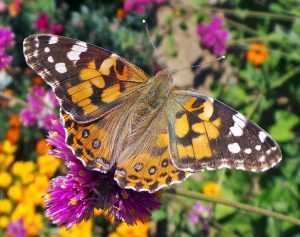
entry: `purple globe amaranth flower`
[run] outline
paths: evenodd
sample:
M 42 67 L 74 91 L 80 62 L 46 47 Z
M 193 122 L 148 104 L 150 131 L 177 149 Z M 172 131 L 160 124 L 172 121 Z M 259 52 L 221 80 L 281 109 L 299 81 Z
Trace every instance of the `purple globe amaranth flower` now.
M 37 121 L 37 120 L 36 116 L 35 111 L 30 108 L 25 108 L 21 110 L 20 114 L 20 118 L 22 122 L 23 125 L 26 126 L 30 126 L 34 125 Z
M 213 50 L 214 54 L 219 55 L 225 52 L 226 50 L 226 45 L 229 38 L 229 31 L 222 29 L 222 26 L 224 22 L 224 20 L 222 17 L 215 15 L 209 24 L 204 24 L 202 23 L 197 26 L 197 32 L 198 34 L 201 38 L 201 45 L 206 48 L 208 48 Z
M 48 130 L 52 128 L 52 120 L 57 118 L 53 111 L 59 104 L 52 90 L 47 91 L 42 87 L 38 86 L 34 86 L 31 91 L 27 96 L 27 102 L 28 106 L 22 109 L 20 115 L 21 121 L 24 126 L 31 126 L 37 124 L 39 128 L 44 128 Z
M 204 205 L 199 201 L 198 201 L 194 204 L 192 212 L 189 214 L 188 218 L 191 224 L 195 225 L 196 224 L 200 224 L 203 230 L 207 230 L 209 228 L 209 224 L 208 219 L 212 217 L 213 213 L 211 207 Z
M 150 5 L 157 4 L 162 4 L 166 2 L 168 0 L 125 0 L 124 5 L 124 9 L 127 11 L 133 11 L 139 14 L 143 14 L 145 11 L 145 7 Z
M 23 218 L 21 218 L 17 220 L 9 223 L 7 226 L 7 230 L 9 234 L 9 236 L 14 237 L 25 237 L 27 232 L 25 227 Z
M 157 209 L 161 206 L 156 194 L 151 194 L 147 192 L 139 192 L 123 189 L 119 187 L 113 177 L 113 170 L 105 174 L 97 171 L 90 170 L 84 167 L 81 161 L 77 159 L 70 148 L 66 145 L 65 141 L 66 135 L 62 125 L 58 120 L 53 120 L 53 130 L 49 132 L 48 142 L 53 148 L 49 153 L 63 160 L 68 168 L 67 174 L 53 179 L 47 195 L 45 196 L 46 206 L 46 214 L 56 225 L 64 225 L 67 229 L 78 223 L 87 219 L 92 215 L 94 208 L 102 209 L 108 211 L 108 216 L 112 216 L 116 223 L 123 221 L 131 225 L 136 223 L 137 219 L 143 220 L 150 216 L 152 209 Z
M 5 68 L 12 60 L 13 59 L 12 56 L 6 54 L 6 49 L 11 46 L 12 46 L 13 42 L 14 35 L 12 31 L 8 28 L 2 27 L 0 25 L 0 70 Z

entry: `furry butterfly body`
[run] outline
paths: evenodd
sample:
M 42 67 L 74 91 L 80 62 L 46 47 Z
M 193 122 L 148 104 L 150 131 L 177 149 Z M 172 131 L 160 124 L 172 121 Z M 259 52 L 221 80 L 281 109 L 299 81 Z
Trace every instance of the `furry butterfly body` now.
M 87 168 L 105 172 L 113 171 L 116 180 L 121 187 L 153 192 L 165 186 L 180 182 L 195 172 L 207 169 L 212 170 L 223 168 L 241 169 L 249 171 L 260 172 L 271 168 L 281 160 L 281 153 L 278 145 L 266 132 L 242 115 L 228 106 L 207 96 L 191 91 L 174 89 L 171 84 L 172 78 L 172 72 L 165 70 L 150 78 L 145 72 L 121 57 L 106 50 L 77 40 L 53 35 L 42 34 L 28 37 L 24 41 L 24 53 L 26 61 L 30 67 L 44 79 L 53 89 L 61 105 L 61 115 L 67 136 L 66 142 Z

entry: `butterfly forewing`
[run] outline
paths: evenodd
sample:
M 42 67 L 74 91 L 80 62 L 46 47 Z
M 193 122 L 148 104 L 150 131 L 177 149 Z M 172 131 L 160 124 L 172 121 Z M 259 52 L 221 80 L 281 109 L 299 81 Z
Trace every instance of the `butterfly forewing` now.
M 142 70 L 117 55 L 106 50 L 80 41 L 64 37 L 47 34 L 36 35 L 30 36 L 24 40 L 24 53 L 26 61 L 30 67 L 50 84 L 60 102 L 61 106 L 65 112 L 69 114 L 73 120 L 83 123 L 94 121 L 111 110 L 113 108 L 120 105 L 125 100 L 129 98 L 136 90 L 136 86 L 147 81 L 148 77 Z
M 220 102 L 194 92 L 188 91 L 174 90 L 170 96 L 168 120 L 168 130 L 170 141 L 170 148 L 172 160 L 175 166 L 179 169 L 189 171 L 198 171 L 206 169 L 214 170 L 226 167 L 226 168 L 239 169 L 258 172 L 264 171 L 272 167 L 281 160 L 281 153 L 279 147 L 266 132 L 242 115 L 228 106 Z

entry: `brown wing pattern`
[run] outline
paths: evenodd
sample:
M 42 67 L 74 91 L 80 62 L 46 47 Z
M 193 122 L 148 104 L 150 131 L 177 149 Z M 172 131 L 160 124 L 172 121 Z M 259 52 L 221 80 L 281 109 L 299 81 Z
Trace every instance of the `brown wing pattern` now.
M 207 169 L 213 170 L 223 168 L 241 169 L 249 171 L 259 172 L 264 171 L 272 167 L 280 161 L 282 157 L 279 146 L 271 138 L 265 131 L 236 111 L 224 104 L 211 98 L 189 91 L 174 90 L 170 99 L 170 108 L 168 111 L 168 131 L 170 142 L 170 149 L 173 163 L 179 170 L 196 171 Z
M 148 76 L 140 69 L 119 56 L 101 48 L 88 44 L 84 42 L 68 38 L 49 34 L 40 34 L 30 36 L 24 40 L 24 53 L 27 64 L 49 84 L 50 84 L 60 102 L 62 108 L 73 119 L 79 123 L 87 123 L 96 120 L 108 112 L 113 108 L 121 104 L 124 100 L 128 99 L 140 84 L 144 83 L 148 80 Z

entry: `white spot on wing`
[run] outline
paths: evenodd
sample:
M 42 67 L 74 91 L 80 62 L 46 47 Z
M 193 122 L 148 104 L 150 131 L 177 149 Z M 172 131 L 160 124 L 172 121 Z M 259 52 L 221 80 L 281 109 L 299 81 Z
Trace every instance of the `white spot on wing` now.
M 49 44 L 56 44 L 58 41 L 58 37 L 56 36 L 51 36 L 50 41 L 49 39 Z
M 261 131 L 260 131 L 258 136 L 259 136 L 260 141 L 263 143 L 267 137 L 267 134 L 265 132 Z
M 80 45 L 76 45 L 78 44 L 74 45 L 73 45 L 71 49 L 72 51 L 85 52 L 87 51 L 87 48 Z
M 255 149 L 259 151 L 261 149 L 261 145 L 257 145 L 256 144 Z
M 60 73 L 65 73 L 67 70 L 65 64 L 66 63 L 59 63 L 55 64 L 55 70 Z
M 243 151 L 247 154 L 251 154 L 252 152 L 253 151 L 249 148 L 247 148 Z
M 262 155 L 259 159 L 259 162 L 265 162 L 266 158 L 264 154 L 263 157 Z
M 243 134 L 243 129 L 246 125 L 245 121 L 246 121 L 245 117 L 239 113 L 238 113 L 234 115 L 233 114 L 232 118 L 234 121 L 234 126 L 230 127 L 230 130 L 234 136 L 242 136 Z
M 75 61 L 80 59 L 79 55 L 82 53 L 78 51 L 71 51 L 67 53 L 67 57 L 72 61 Z
M 77 41 L 76 44 L 80 45 L 86 48 L 87 48 L 87 43 L 82 41 Z
M 38 50 L 35 50 L 33 54 L 34 57 L 37 57 L 38 55 Z
M 238 143 L 233 143 L 228 145 L 228 150 L 232 153 L 236 153 L 240 152 L 241 148 L 240 150 L 240 147 Z
M 51 56 L 49 56 L 47 60 L 49 61 L 47 62 L 53 63 L 54 61 L 53 57 Z
M 44 52 L 49 53 L 47 52 L 51 52 L 50 51 L 49 47 L 45 47 Z

